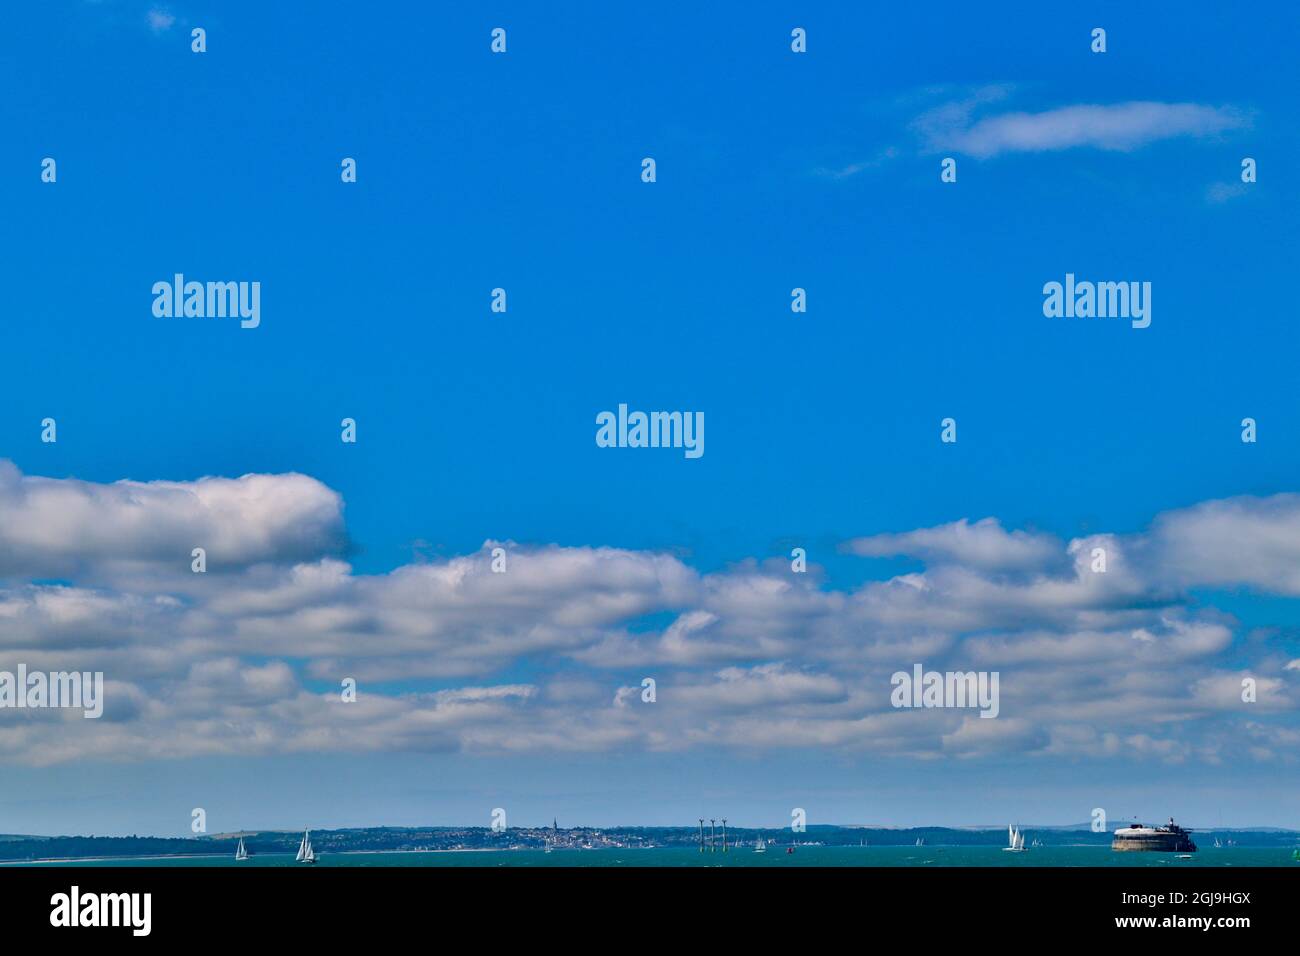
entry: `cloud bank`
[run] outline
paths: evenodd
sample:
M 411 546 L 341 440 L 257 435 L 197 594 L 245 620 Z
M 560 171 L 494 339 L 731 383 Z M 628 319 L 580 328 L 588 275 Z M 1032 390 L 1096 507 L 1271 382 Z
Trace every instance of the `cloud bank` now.
M 1144 532 L 1063 539 L 1041 532 L 1005 528 L 993 517 L 847 539 L 840 548 L 849 555 L 910 558 L 921 568 L 848 587 L 829 587 L 816 566 L 800 575 L 784 560 L 751 558 L 710 574 L 659 551 L 486 542 L 475 552 L 365 576 L 347 564 L 342 498 L 319 481 L 296 474 L 106 484 L 28 476 L 0 461 L 0 668 L 102 670 L 106 677 L 104 718 L 89 721 L 60 711 L 0 710 L 0 764 L 370 751 L 466 751 L 489 754 L 669 750 L 718 746 L 745 752 L 808 747 L 862 754 L 980 758 L 999 753 L 1176 761 L 1293 760 L 1300 687 L 1295 650 L 1246 639 L 1236 621 L 1204 597 L 1208 588 L 1300 597 L 1300 495 L 1231 498 L 1160 514 Z M 890 675 L 918 663 L 938 669 L 1000 671 L 1001 716 L 989 721 L 963 710 L 895 710 L 889 705 Z M 348 676 L 359 682 L 356 702 L 344 703 L 339 686 Z M 190 571 L 194 547 L 207 549 L 208 573 Z M 655 703 L 641 700 L 645 676 L 656 681 Z M 1244 679 L 1254 682 L 1255 701 L 1241 699 Z M 506 572 L 493 571 L 497 548 L 505 553 Z

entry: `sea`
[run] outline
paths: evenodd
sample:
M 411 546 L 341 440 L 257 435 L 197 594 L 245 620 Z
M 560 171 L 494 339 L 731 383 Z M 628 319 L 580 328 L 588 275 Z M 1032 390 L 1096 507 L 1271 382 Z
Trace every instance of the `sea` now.
M 1265 866 L 1300 867 L 1288 847 L 1202 849 L 1183 858 L 1176 854 L 1152 852 L 1115 852 L 1104 846 L 1037 847 L 1020 853 L 1002 851 L 1000 847 L 928 846 L 800 846 L 788 854 L 785 847 L 774 847 L 757 854 L 752 847 L 732 848 L 725 853 L 678 847 L 625 849 L 502 850 L 318 853 L 316 866 L 325 867 L 758 867 L 1001 867 L 1010 868 L 1071 867 L 1117 868 L 1252 867 Z M 293 853 L 254 855 L 241 863 L 228 856 L 153 857 L 31 862 L 7 865 L 137 867 L 297 867 Z

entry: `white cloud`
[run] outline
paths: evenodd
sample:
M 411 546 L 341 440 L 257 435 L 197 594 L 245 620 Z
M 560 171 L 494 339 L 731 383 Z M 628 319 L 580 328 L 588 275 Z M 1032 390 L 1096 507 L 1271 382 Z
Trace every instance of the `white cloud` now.
M 866 170 L 882 167 L 898 157 L 901 151 L 896 147 L 890 146 L 881 149 L 869 159 L 853 162 L 837 168 L 820 168 L 816 170 L 817 175 L 836 180 L 845 179 L 856 175 Z
M 1300 595 L 1300 494 L 1280 494 L 1265 498 L 1247 496 L 1207 502 L 1159 516 L 1143 543 L 1145 560 L 1154 566 L 1162 577 L 1182 586 L 1242 586 L 1279 594 Z
M 1056 560 L 1061 560 L 1063 554 L 1060 542 L 1051 536 L 1030 534 L 1023 531 L 1006 532 L 995 518 L 986 518 L 972 524 L 965 519 L 945 525 L 898 534 L 885 534 L 855 539 L 846 544 L 846 550 L 861 556 L 881 557 L 902 555 L 921 558 L 931 563 L 952 563 L 983 570 L 1010 570 L 1041 569 Z
M 342 559 L 342 503 L 337 493 L 303 475 L 259 475 L 180 482 L 93 482 L 25 477 L 0 463 L 0 670 L 19 660 L 37 669 L 104 670 L 109 681 L 102 720 L 65 719 L 65 713 L 0 711 L 0 763 L 377 750 L 515 752 L 810 747 L 892 755 L 980 757 L 998 752 L 1174 760 L 1288 752 L 1250 725 L 1293 723 L 1300 703 L 1300 662 L 1260 642 L 1237 642 L 1235 622 L 1189 590 L 1242 586 L 1273 594 L 1300 596 L 1300 495 L 1209 501 L 1158 516 L 1146 532 L 1074 539 L 1005 528 L 991 518 L 852 539 L 844 550 L 869 557 L 901 554 L 921 560 L 925 569 L 837 589 L 816 572 L 792 575 L 786 562 L 747 560 L 706 575 L 661 552 L 487 541 L 474 553 L 400 567 L 384 574 L 359 574 Z M 929 669 L 999 670 L 1002 701 L 996 721 L 958 710 L 893 710 L 890 674 L 919 662 Z M 210 573 L 190 574 L 189 548 L 207 546 Z M 1240 702 L 1240 679 L 1247 673 L 1257 681 L 1258 703 Z M 499 545 L 509 553 L 506 574 L 493 573 L 491 551 Z M 360 681 L 356 703 L 340 700 L 342 677 Z M 657 681 L 656 703 L 640 701 L 640 679 Z M 1106 574 L 1090 570 L 1096 546 L 1109 553 Z
M 1085 104 L 1065 106 L 1039 112 L 1009 112 L 974 119 L 973 114 L 988 98 L 944 104 L 921 115 L 913 125 L 931 151 L 951 151 L 986 158 L 1009 152 L 1042 152 L 1084 147 L 1127 152 L 1160 140 L 1185 136 L 1211 136 L 1250 126 L 1250 117 L 1237 109 L 1189 103 L 1169 103 L 1140 101 L 1103 105 Z
M 1246 184 L 1241 182 L 1234 183 L 1212 183 L 1206 190 L 1206 201 L 1212 204 L 1220 205 L 1245 195 L 1248 188 Z
M 71 479 L 52 479 L 23 476 L 12 463 L 0 460 L 0 578 L 23 574 L 38 578 L 68 578 L 76 576 L 102 581 L 137 574 L 190 575 L 192 549 L 205 548 L 210 572 L 221 572 L 263 562 L 281 563 L 311 559 L 340 549 L 343 544 L 342 504 L 340 496 L 312 478 L 297 474 L 248 475 L 235 479 L 205 477 L 191 482 L 160 481 L 101 484 Z
M 150 28 L 155 34 L 166 32 L 175 22 L 176 17 L 166 10 L 161 8 L 152 8 L 147 15 L 147 21 Z

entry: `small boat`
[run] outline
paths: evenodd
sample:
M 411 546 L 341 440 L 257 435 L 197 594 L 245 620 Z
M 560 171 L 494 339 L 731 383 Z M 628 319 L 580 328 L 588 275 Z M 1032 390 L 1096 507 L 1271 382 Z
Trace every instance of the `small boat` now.
M 918 838 L 915 843 L 915 846 L 920 847 L 925 845 L 925 840 L 922 838 Z
M 237 861 L 246 861 L 249 857 L 242 836 L 239 841 L 234 859 Z
M 305 830 L 303 839 L 300 845 L 296 858 L 296 862 L 302 863 L 313 864 L 317 862 L 315 854 L 310 839 L 309 830 Z
M 796 851 L 793 845 L 788 846 L 786 851 L 787 855 L 792 854 Z
M 1218 837 L 1216 837 L 1213 844 L 1215 848 L 1222 848 L 1223 845 Z
M 767 849 L 766 841 L 760 836 L 755 844 L 754 853 L 765 853 Z
M 1025 852 L 1024 834 L 1015 827 L 1010 824 L 1008 828 L 1009 834 L 1009 845 L 1003 848 L 1003 852 Z

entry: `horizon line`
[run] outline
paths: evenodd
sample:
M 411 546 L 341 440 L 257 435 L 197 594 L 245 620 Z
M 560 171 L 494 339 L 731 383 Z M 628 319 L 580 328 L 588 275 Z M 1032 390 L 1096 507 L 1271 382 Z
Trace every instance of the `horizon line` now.
M 303 830 L 322 833 L 375 830 L 448 830 L 492 831 L 491 825 L 428 824 L 408 825 L 375 824 L 362 826 L 316 826 L 249 828 L 211 833 L 169 836 L 154 834 L 82 834 L 0 833 L 0 842 L 28 839 L 122 839 L 205 840 L 234 839 L 243 835 L 263 833 L 297 833 Z M 898 831 L 923 830 L 972 831 L 1001 831 L 1009 824 L 952 825 L 808 824 L 803 832 L 818 830 L 837 830 Z M 632 824 L 596 825 L 579 824 L 555 829 L 565 832 L 580 830 L 608 831 L 615 830 L 677 830 L 695 832 L 699 830 L 698 824 Z M 1185 826 L 1189 832 L 1267 832 L 1300 833 L 1300 828 L 1269 825 L 1247 826 L 1220 826 Z M 1075 824 L 1038 824 L 1012 823 L 1020 829 L 1099 833 L 1110 833 L 1119 828 L 1110 826 L 1095 832 L 1087 822 Z M 785 832 L 791 827 L 737 825 L 728 823 L 727 831 Z M 553 826 L 545 824 L 536 826 L 524 825 L 507 826 L 500 832 L 519 831 L 549 831 Z M 1124 826 L 1137 821 L 1125 820 Z

